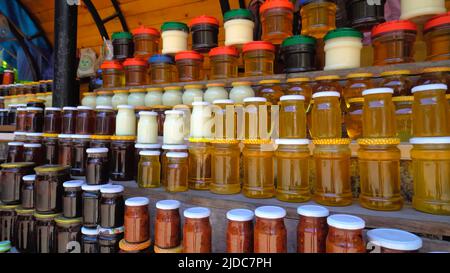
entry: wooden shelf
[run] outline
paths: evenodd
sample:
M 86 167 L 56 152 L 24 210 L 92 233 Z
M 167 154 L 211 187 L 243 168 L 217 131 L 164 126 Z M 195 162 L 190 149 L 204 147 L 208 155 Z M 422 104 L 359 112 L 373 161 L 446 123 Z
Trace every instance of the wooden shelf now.
M 0 132 L 7 133 L 9 133 L 14 132 L 15 128 L 15 126 L 13 125 L 0 125 Z

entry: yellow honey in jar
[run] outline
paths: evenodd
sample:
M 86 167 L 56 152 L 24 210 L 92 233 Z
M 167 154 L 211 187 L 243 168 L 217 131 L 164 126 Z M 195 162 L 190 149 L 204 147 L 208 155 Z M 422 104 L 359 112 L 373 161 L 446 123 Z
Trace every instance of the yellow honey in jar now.
M 270 104 L 268 103 L 266 98 L 257 97 L 244 98 L 245 124 L 245 139 L 250 140 L 265 139 L 269 139 L 269 134 L 271 122 L 270 113 Z
M 318 39 L 322 39 L 328 31 L 332 30 L 336 28 L 336 12 L 337 8 L 336 4 L 330 1 L 322 0 L 316 1 L 303 1 L 307 3 L 301 7 L 302 29 L 301 34 L 306 35 L 312 36 Z
M 250 142 L 244 142 L 245 145 L 243 151 L 243 171 L 244 169 L 243 186 L 242 191 L 245 196 L 251 198 L 270 198 L 275 195 L 274 174 L 274 156 L 273 145 L 269 143 L 265 144 L 255 141 L 256 144 L 249 144 Z
M 212 179 L 211 172 L 211 168 L 212 148 L 211 144 L 209 140 L 197 139 L 192 139 L 191 137 L 189 145 L 189 166 L 188 183 L 189 189 L 200 190 L 209 190 L 210 184 Z
M 396 126 L 397 136 L 401 142 L 408 142 L 412 135 L 412 105 L 414 100 L 414 96 L 399 96 L 397 97 L 393 97 L 392 99 L 395 105 L 396 111 L 395 118 L 396 116 Z
M 345 118 L 344 116 L 347 134 L 351 139 L 356 139 L 362 137 L 362 133 L 363 129 L 362 122 L 363 110 L 364 98 L 361 97 L 357 98 L 352 98 L 348 100 L 349 107 L 345 113 Z
M 239 142 L 235 140 L 224 140 L 214 140 L 212 143 L 213 147 L 211 163 L 212 175 L 212 180 L 210 186 L 210 191 L 217 194 L 235 194 L 241 192 L 240 173 L 240 151 Z
M 363 138 L 391 138 L 396 137 L 395 107 L 392 100 L 393 89 L 389 88 L 376 88 L 363 91 L 364 100 L 363 113 Z
M 286 95 L 301 95 L 305 97 L 305 108 L 306 110 L 309 106 L 311 100 L 312 92 L 312 88 L 310 82 L 310 78 L 304 77 L 300 78 L 288 78 L 286 82 L 288 86 L 285 92 Z
M 339 100 L 340 96 L 339 92 L 331 91 L 322 92 L 314 93 L 312 97 L 314 102 L 311 115 L 312 125 L 311 134 L 314 139 L 318 139 L 341 138 L 342 134 L 342 118 L 340 104 Z
M 365 90 L 370 89 L 375 87 L 374 83 L 372 80 L 373 74 L 371 73 L 352 73 L 347 75 L 347 81 L 345 86 L 343 90 L 343 96 L 347 104 L 347 107 L 349 107 L 349 99 L 362 97 L 362 92 Z
M 288 95 L 280 97 L 279 110 L 279 121 L 280 139 L 302 139 L 306 138 L 306 113 L 304 103 L 305 105 L 305 97 L 301 95 Z
M 237 116 L 235 111 L 234 102 L 233 100 L 225 99 L 222 99 L 213 101 L 214 123 L 214 135 L 216 139 L 220 139 L 235 140 L 237 137 Z

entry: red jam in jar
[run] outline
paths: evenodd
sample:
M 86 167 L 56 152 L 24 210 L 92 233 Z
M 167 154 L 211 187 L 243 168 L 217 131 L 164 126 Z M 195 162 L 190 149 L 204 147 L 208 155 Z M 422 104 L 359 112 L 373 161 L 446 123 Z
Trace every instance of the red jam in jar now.
M 169 249 L 178 247 L 181 243 L 181 222 L 179 210 L 180 206 L 180 202 L 175 200 L 163 200 L 156 203 L 156 210 L 155 233 L 155 246 L 162 249 Z
M 209 219 L 211 212 L 208 208 L 200 207 L 195 207 L 184 210 L 184 215 L 185 219 L 183 231 L 183 253 L 210 253 L 212 249 L 212 240 L 211 236 L 212 232 L 211 228 L 210 219 Z
M 325 207 L 313 205 L 306 205 L 298 207 L 297 212 L 300 217 L 299 222 L 297 228 L 297 253 L 326 253 L 326 239 L 328 231 L 327 218 L 330 212 Z
M 125 215 L 124 222 L 125 234 L 124 239 L 129 243 L 140 243 L 148 241 L 150 238 L 149 213 L 148 204 L 149 206 L 149 200 L 144 197 L 134 197 L 126 200 L 125 203 Z
M 226 237 L 227 253 L 253 253 L 253 224 L 254 214 L 252 211 L 245 209 L 234 209 L 229 211 L 228 211 L 226 216 L 228 220 Z

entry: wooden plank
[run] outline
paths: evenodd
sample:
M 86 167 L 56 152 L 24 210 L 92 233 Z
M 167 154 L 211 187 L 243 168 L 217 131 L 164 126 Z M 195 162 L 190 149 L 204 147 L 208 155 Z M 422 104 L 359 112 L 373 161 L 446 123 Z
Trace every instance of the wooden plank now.
M 0 132 L 14 132 L 15 130 L 15 125 L 0 125 Z

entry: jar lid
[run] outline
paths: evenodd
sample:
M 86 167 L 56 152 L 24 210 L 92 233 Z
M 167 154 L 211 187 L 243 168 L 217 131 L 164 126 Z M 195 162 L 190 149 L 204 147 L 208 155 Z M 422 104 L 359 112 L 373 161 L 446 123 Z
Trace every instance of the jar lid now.
M 0 165 L 1 168 L 5 168 L 6 169 L 11 168 L 15 168 L 30 167 L 34 166 L 34 163 L 32 162 L 16 162 L 12 163 L 4 163 Z
M 7 240 L 5 241 L 1 241 L 0 244 L 0 253 L 4 253 L 10 251 L 12 247 L 11 241 Z
M 112 40 L 117 39 L 130 39 L 131 41 L 132 37 L 132 34 L 128 32 L 114 32 L 111 37 L 112 37 Z
M 192 19 L 189 23 L 189 25 L 191 28 L 196 25 L 203 24 L 211 24 L 217 26 L 219 26 L 219 21 L 214 17 L 205 15 L 201 15 Z
M 219 46 L 221 47 L 216 47 L 210 50 L 209 55 L 210 57 L 214 56 L 223 55 L 229 55 L 238 57 L 239 56 L 239 52 L 238 51 L 235 47 L 231 46 Z
M 34 168 L 35 172 L 39 174 L 40 173 L 57 172 L 66 170 L 71 168 L 69 166 L 61 165 L 44 165 L 42 166 L 41 166 Z
M 276 206 L 260 206 L 262 207 L 258 207 L 255 211 L 255 215 L 260 218 L 269 219 L 277 219 L 284 218 L 286 215 L 286 210 L 280 207 Z
M 115 61 L 104 61 L 101 66 L 101 68 L 102 70 L 107 69 L 114 69 L 123 70 L 123 67 L 119 62 Z
M 425 84 L 427 85 L 422 85 L 416 86 L 411 89 L 411 93 L 420 92 L 432 90 L 447 90 L 447 85 L 445 84 Z
M 166 157 L 171 158 L 186 158 L 188 157 L 188 153 L 182 152 L 168 152 L 166 155 Z
M 166 145 L 162 145 L 162 149 L 165 150 L 187 150 L 188 148 L 188 146 L 186 145 L 172 145 L 164 144 Z
M 77 106 L 77 110 L 93 110 L 93 108 L 89 106 Z
M 184 51 L 178 52 L 175 56 L 175 61 L 177 61 L 185 59 L 192 59 L 203 60 L 203 56 L 195 51 L 191 50 L 186 50 L 188 51 Z
M 156 207 L 157 209 L 166 210 L 170 210 L 179 209 L 181 205 L 181 204 L 179 201 L 175 200 L 161 200 L 156 203 Z
M 281 80 L 273 79 L 271 80 L 263 80 L 259 81 L 260 86 L 261 85 L 266 84 L 280 84 L 281 82 Z
M 35 181 L 36 179 L 36 175 L 26 175 L 22 177 L 22 180 L 25 181 Z
M 248 98 L 244 98 L 243 101 L 244 103 L 259 102 L 267 102 L 267 99 L 263 97 L 246 97 Z
M 447 137 L 416 137 L 412 138 L 409 140 L 410 144 L 450 144 L 450 136 L 445 136 Z
M 209 106 L 210 104 L 209 102 L 203 101 L 194 101 L 193 103 L 192 101 L 192 106 Z
M 250 51 L 259 50 L 266 50 L 274 52 L 275 51 L 275 47 L 272 43 L 265 41 L 254 41 L 244 44 L 243 49 L 243 53 Z
M 395 91 L 391 88 L 371 88 L 373 89 L 368 89 L 363 91 L 362 93 L 362 97 L 363 96 L 378 94 L 393 94 L 394 92 Z
M 59 133 L 58 138 L 72 138 L 72 134 L 60 134 Z
M 227 219 L 231 221 L 244 222 L 253 220 L 254 216 L 254 215 L 253 211 L 246 209 L 232 209 L 234 210 L 229 210 L 226 215 Z
M 114 90 L 113 93 L 116 94 L 124 94 L 128 93 L 128 90 L 122 89 L 124 90 Z
M 146 91 L 149 92 L 162 92 L 163 90 L 163 88 L 159 87 L 149 87 L 151 88 L 146 88 Z
M 328 217 L 327 220 L 328 225 L 334 227 L 338 229 L 351 230 L 356 230 L 363 229 L 365 226 L 365 221 L 359 217 L 351 215 L 341 214 L 335 214 Z
M 79 188 L 79 187 L 81 188 L 83 184 L 85 184 L 84 180 L 69 180 L 71 181 L 67 181 L 63 183 L 63 187 L 66 188 Z
M 302 216 L 309 217 L 319 218 L 320 217 L 325 217 L 329 216 L 329 210 L 326 208 L 322 206 L 314 205 L 306 205 L 302 206 L 299 206 L 297 209 L 297 213 Z
M 234 19 L 246 19 L 254 21 L 253 20 L 253 16 L 250 10 L 246 9 L 235 9 L 227 11 L 224 15 L 224 22 Z
M 371 36 L 373 37 L 380 34 L 395 31 L 399 31 L 403 30 L 408 31 L 412 31 L 417 32 L 417 26 L 412 22 L 408 20 L 393 20 L 395 21 L 391 21 L 379 24 L 373 27 Z
M 166 91 L 170 91 L 174 90 L 177 91 L 181 91 L 182 89 L 182 87 L 180 86 L 166 86 L 168 87 L 164 87 L 165 92 Z
M 304 77 L 301 77 L 297 78 L 289 78 L 285 81 L 288 83 L 294 83 L 305 82 L 309 82 L 310 80 L 310 78 Z
M 0 204 L 0 210 L 14 210 L 20 207 L 21 206 L 17 204 L 15 205 L 8 205 Z
M 340 97 L 340 93 L 336 91 L 326 91 L 322 92 L 318 92 L 313 94 L 312 97 L 313 99 L 317 98 L 326 97 Z
M 424 27 L 424 31 L 427 31 L 434 27 L 450 24 L 450 12 L 446 12 L 448 13 L 440 14 L 438 15 L 433 17 L 429 20 L 426 23 Z
M 24 215 L 33 215 L 35 213 L 35 209 L 26 209 L 20 206 L 15 209 L 15 210 L 17 214 Z
M 96 236 L 99 234 L 99 229 L 98 225 L 96 228 L 88 228 L 83 226 L 81 229 L 81 233 L 85 235 Z
M 428 67 L 423 69 L 422 73 L 426 73 L 443 72 L 450 72 L 450 66 L 446 66 L 448 67 Z
M 90 139 L 91 137 L 91 135 L 74 134 L 73 134 L 72 137 L 74 139 Z
M 150 144 L 136 143 L 135 145 L 135 149 L 161 149 L 162 145 L 157 143 L 155 144 Z
M 87 150 L 86 148 L 86 153 L 89 154 L 99 154 L 108 153 L 109 149 L 107 148 L 88 148 Z
M 363 38 L 363 34 L 359 31 L 352 28 L 345 27 L 343 28 L 338 28 L 330 31 L 325 35 L 324 40 L 325 41 L 336 38 L 348 37 L 352 37 L 361 39 Z
M 206 86 L 207 88 L 212 87 L 225 87 L 225 83 L 208 83 Z
M 314 37 L 305 35 L 294 35 L 283 40 L 281 46 L 284 47 L 302 44 L 309 44 L 314 45 L 316 44 L 316 40 Z
M 105 235 L 105 236 L 110 235 L 114 235 L 124 233 L 124 227 L 122 226 L 123 227 L 109 228 L 104 228 L 100 227 L 99 230 L 99 234 L 100 236 Z
M 397 229 L 383 228 L 376 229 L 370 230 L 367 233 L 368 240 L 372 243 L 381 247 L 395 250 L 408 251 L 414 251 L 420 249 L 422 246 L 422 239 L 416 235 L 402 230 Z
M 81 95 L 84 97 L 89 97 L 96 96 L 96 93 L 92 92 L 85 92 Z
M 151 111 L 141 111 L 137 114 L 139 114 L 139 116 L 158 116 L 158 113 Z
M 203 89 L 204 87 L 204 85 L 198 84 L 187 84 L 189 85 L 185 85 L 184 88 L 185 89 Z
M 252 82 L 246 81 L 238 81 L 236 82 L 232 82 L 232 86 L 234 87 L 241 86 L 251 86 L 252 84 Z
M 109 91 L 105 90 L 107 91 L 97 91 L 94 93 L 92 94 L 101 95 L 99 96 L 108 95 L 113 95 L 114 92 L 113 91 Z M 85 93 L 83 94 L 87 94 L 89 93 Z
M 55 222 L 57 223 L 64 224 L 77 224 L 82 222 L 82 218 L 67 218 L 60 215 L 55 218 Z
M 24 144 L 24 142 L 8 142 L 8 146 L 23 146 Z
M 308 145 L 310 144 L 310 140 L 308 139 L 276 139 L 275 142 L 278 145 Z
M 139 155 L 144 156 L 160 156 L 161 152 L 160 154 L 160 151 L 144 150 L 142 151 L 141 152 L 140 150 Z
M 326 75 L 322 76 L 319 76 L 314 78 L 315 81 L 333 80 L 340 80 L 340 77 L 337 75 Z
M 147 206 L 149 203 L 149 199 L 145 197 L 131 197 L 133 198 L 129 198 L 125 201 L 125 205 L 128 206 Z
M 93 140 L 111 140 L 111 137 L 113 136 L 109 135 L 92 135 L 91 138 Z
M 139 27 L 132 30 L 132 34 L 134 35 L 147 34 L 155 36 L 160 37 L 160 33 L 157 29 L 150 27 L 145 27 L 144 25 L 140 25 Z
M 352 98 L 348 99 L 348 102 L 349 104 L 354 103 L 362 103 L 364 102 L 364 98 L 362 97 L 355 97 L 357 98 Z M 393 102 L 395 98 L 394 96 L 393 100 Z
M 391 76 L 402 75 L 410 75 L 411 73 L 411 71 L 409 70 L 392 70 L 390 71 L 385 71 L 381 73 L 380 74 L 381 77 Z
M 180 110 L 168 110 L 164 112 L 166 113 L 164 114 L 168 115 L 172 114 L 177 115 L 184 115 L 184 112 Z
M 133 66 L 147 66 L 147 62 L 145 60 L 138 58 L 129 58 L 125 60 L 123 64 L 124 67 Z
M 46 106 L 45 111 L 61 111 L 62 109 L 58 107 L 47 107 Z
M 285 95 L 281 97 L 280 96 L 280 101 L 285 101 L 300 100 L 304 101 L 305 100 L 305 96 L 301 95 Z
M 189 28 L 188 27 L 185 23 L 179 22 L 164 22 L 162 26 L 161 27 L 161 31 L 176 30 L 180 30 L 185 32 L 189 32 Z
M 59 216 L 61 215 L 60 213 L 48 214 L 42 214 L 35 212 L 33 216 L 38 219 L 54 219 L 54 218 Z
M 360 72 L 362 73 L 351 73 L 346 76 L 347 79 L 362 78 L 369 78 L 373 77 L 373 74 L 371 73 L 364 73 Z
M 106 185 L 101 187 L 100 192 L 103 193 L 111 194 L 120 193 L 124 191 L 124 187 L 121 185 L 115 185 L 109 184 L 111 185 Z
M 194 207 L 184 210 L 184 217 L 194 219 L 200 219 L 210 217 L 211 213 L 210 209 L 209 208 L 201 207 Z
M 136 136 L 117 136 L 115 135 L 111 137 L 111 140 L 116 141 L 134 141 L 136 140 Z
M 218 99 L 220 100 L 215 100 L 214 99 L 213 104 L 234 104 L 235 102 L 233 100 L 229 99 Z
M 113 107 L 111 106 L 103 105 L 99 105 L 98 107 L 97 105 L 95 109 L 98 110 L 113 110 Z
M 26 110 L 29 111 L 36 111 L 40 112 L 44 110 L 43 109 L 39 107 L 26 107 Z
M 42 144 L 38 143 L 24 143 L 24 148 L 41 148 L 42 146 Z
M 271 0 L 269 1 L 265 1 L 260 7 L 259 12 L 262 13 L 269 9 L 278 8 L 284 8 L 289 9 L 292 11 L 294 10 L 294 6 L 290 1 L 286 0 Z
M 100 189 L 104 186 L 106 185 L 96 185 L 83 184 L 81 187 L 83 191 L 100 191 Z M 107 185 L 109 184 L 105 184 Z
M 161 63 L 174 64 L 174 60 L 172 56 L 168 55 L 158 54 L 154 54 L 156 55 L 152 55 L 148 60 L 148 63 L 153 64 L 157 63 Z
M 29 137 L 42 137 L 43 135 L 43 133 L 26 133 L 26 136 Z
M 127 109 L 134 110 L 135 107 L 131 105 L 118 105 L 117 108 L 120 109 Z
M 63 111 L 76 111 L 77 109 L 77 107 L 68 106 L 64 106 L 66 107 L 63 107 Z

